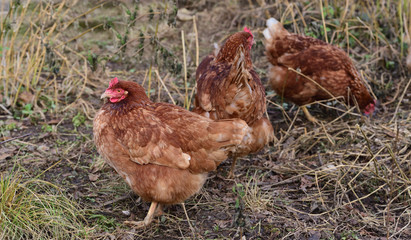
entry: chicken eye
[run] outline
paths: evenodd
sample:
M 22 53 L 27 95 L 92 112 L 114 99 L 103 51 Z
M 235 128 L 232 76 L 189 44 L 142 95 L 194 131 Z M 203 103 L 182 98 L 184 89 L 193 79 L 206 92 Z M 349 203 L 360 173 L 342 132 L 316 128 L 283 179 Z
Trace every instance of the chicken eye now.
M 120 93 L 121 91 L 122 90 L 118 89 L 117 92 Z

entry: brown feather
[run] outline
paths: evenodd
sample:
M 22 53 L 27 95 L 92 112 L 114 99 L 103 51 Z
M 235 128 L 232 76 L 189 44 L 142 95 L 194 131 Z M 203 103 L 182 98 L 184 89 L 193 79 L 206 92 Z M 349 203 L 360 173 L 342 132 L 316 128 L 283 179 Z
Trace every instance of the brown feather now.
M 253 68 L 251 58 L 251 46 L 249 41 L 252 36 L 249 32 L 240 32 L 234 34 L 229 37 L 216 56 L 212 54 L 205 57 L 197 69 L 196 73 L 197 85 L 197 93 L 195 99 L 195 107 L 193 111 L 204 116 L 214 119 L 222 119 L 239 118 L 247 122 L 250 127 L 250 132 L 247 133 L 247 137 L 238 148 L 235 154 L 238 156 L 257 151 L 264 147 L 268 142 L 273 140 L 274 136 L 271 124 L 267 119 L 263 118 L 266 108 L 265 90 L 258 75 Z M 264 129 L 265 133 L 253 132 L 253 129 L 261 130 L 253 125 L 261 125 L 262 121 L 267 125 Z
M 271 65 L 269 77 L 272 88 L 281 96 L 299 105 L 307 104 L 319 100 L 325 100 L 333 97 L 344 97 L 347 103 L 353 105 L 353 95 L 359 105 L 360 109 L 363 110 L 370 104 L 374 104 L 374 100 L 363 83 L 360 76 L 353 63 L 346 53 L 341 49 L 314 38 L 288 33 L 280 23 L 271 25 L 271 33 L 277 33 L 266 41 L 266 55 Z M 317 84 L 306 78 L 288 69 L 292 68 L 313 79 Z M 322 90 L 321 87 L 327 90 L 327 91 Z
M 181 202 L 199 190 L 205 181 L 207 172 L 212 171 L 233 152 L 243 139 L 248 130 L 247 124 L 239 119 L 215 121 L 201 116 L 174 105 L 163 103 L 152 103 L 145 94 L 143 88 L 136 83 L 121 81 L 116 87 L 122 88 L 128 92 L 127 98 L 117 103 L 106 102 L 97 114 L 94 120 L 93 130 L 95 143 L 99 152 L 108 163 L 121 175 L 135 192 L 145 200 L 168 204 Z

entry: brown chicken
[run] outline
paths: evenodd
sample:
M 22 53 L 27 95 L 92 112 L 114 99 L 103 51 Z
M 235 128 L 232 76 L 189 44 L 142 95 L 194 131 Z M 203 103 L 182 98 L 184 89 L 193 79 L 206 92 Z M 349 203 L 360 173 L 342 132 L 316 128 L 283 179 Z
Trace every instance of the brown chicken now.
M 270 68 L 269 77 L 272 88 L 281 96 L 299 105 L 303 105 L 311 103 L 318 100 L 325 100 L 334 97 L 344 97 L 346 103 L 350 105 L 354 105 L 356 101 L 360 109 L 364 114 L 368 115 L 374 113 L 376 103 L 361 80 L 360 76 L 348 55 L 341 49 L 314 38 L 289 33 L 276 19 L 270 18 L 267 22 L 267 28 L 263 31 L 266 41 L 266 56 L 271 64 Z M 302 108 L 308 119 L 313 122 L 318 122 L 315 118 L 311 116 L 304 105 Z M 311 80 L 303 76 L 311 78 Z M 296 71 L 289 70 L 290 68 Z
M 132 222 L 136 227 L 143 227 L 152 222 L 155 213 L 161 211 L 161 205 L 181 203 L 200 190 L 206 180 L 207 172 L 212 171 L 240 144 L 250 129 L 244 121 L 239 119 L 221 120 L 214 121 L 171 104 L 151 102 L 142 87 L 136 83 L 127 81 L 120 81 L 115 77 L 111 82 L 101 98 L 109 98 L 96 115 L 93 123 L 94 141 L 99 152 L 109 165 L 115 169 L 129 185 L 136 194 L 146 201 L 152 202 L 144 221 Z
M 251 57 L 251 50 L 254 39 L 252 34 L 249 29 L 244 28 L 244 31 L 236 33 L 230 36 L 220 50 L 217 55 L 212 54 L 207 56 L 198 67 L 196 72 L 197 88 L 197 93 L 195 99 L 195 107 L 193 111 L 209 118 L 214 119 L 222 119 L 239 118 L 247 122 L 252 130 L 248 136 L 238 147 L 236 152 L 232 154 L 233 161 L 229 176 L 233 177 L 233 171 L 237 157 L 246 155 L 261 149 L 274 138 L 273 128 L 269 120 L 263 116 L 266 110 L 265 90 L 258 75 L 253 68 Z

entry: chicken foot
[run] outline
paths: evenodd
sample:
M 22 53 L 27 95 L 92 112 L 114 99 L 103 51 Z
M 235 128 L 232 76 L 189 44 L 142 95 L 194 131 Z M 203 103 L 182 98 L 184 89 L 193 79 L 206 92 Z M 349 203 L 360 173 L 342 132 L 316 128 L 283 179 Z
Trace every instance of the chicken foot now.
M 164 213 L 162 209 L 163 209 L 163 205 L 159 204 L 158 205 L 155 211 L 154 216 L 154 217 L 158 217 L 163 215 Z
M 310 114 L 306 106 L 301 106 L 302 109 L 307 119 L 311 122 L 314 122 L 312 123 L 318 124 L 318 120 Z
M 146 216 L 143 221 L 125 221 L 124 223 L 129 225 L 133 225 L 136 229 L 141 228 L 148 226 L 153 220 L 154 216 L 157 211 L 156 211 L 158 204 L 157 202 L 152 202 L 150 206 L 149 210 Z M 161 207 L 160 210 L 162 213 Z

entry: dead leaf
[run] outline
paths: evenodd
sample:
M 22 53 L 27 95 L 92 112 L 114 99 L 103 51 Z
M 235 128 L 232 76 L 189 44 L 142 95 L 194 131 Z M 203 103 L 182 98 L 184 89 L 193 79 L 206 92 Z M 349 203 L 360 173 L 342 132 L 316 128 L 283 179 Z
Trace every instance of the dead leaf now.
M 31 93 L 27 91 L 23 92 L 22 91 L 19 95 L 19 100 L 20 100 L 25 104 L 31 103 L 34 99 L 34 95 Z
M 319 207 L 317 202 L 312 202 L 311 206 L 310 207 L 310 211 L 311 213 L 315 211 L 317 208 L 318 210 L 318 206 Z
M 48 152 L 52 155 L 57 155 L 57 149 L 55 148 L 52 149 Z
M 62 119 L 53 119 L 49 121 L 48 120 L 47 124 L 52 125 L 60 123 Z
M 338 170 L 338 168 L 333 164 L 327 164 L 329 165 L 322 166 L 322 168 L 325 172 L 330 173 L 332 173 Z
M 321 233 L 318 231 L 310 231 L 310 237 L 307 239 L 312 240 L 319 240 L 321 237 Z
M 385 220 L 386 218 L 386 221 L 390 222 L 394 222 L 395 221 L 395 217 L 391 216 L 386 216 Z
M 230 197 L 228 197 L 224 196 L 222 199 L 223 201 L 228 203 L 229 202 L 234 202 L 234 198 Z
M 221 228 L 226 228 L 228 225 L 229 221 L 225 220 L 215 220 L 215 223 Z
M 37 153 L 39 152 L 34 152 L 31 156 L 31 157 L 21 159 L 20 162 L 23 165 L 29 165 L 32 167 L 36 167 L 43 166 L 47 163 L 47 159 L 41 154 Z
M 194 13 L 190 11 L 185 8 L 181 8 L 180 10 L 179 8 L 177 15 L 177 19 L 180 21 L 189 21 L 193 19 L 193 17 Z
M 0 141 L 5 141 L 10 139 L 10 137 L 6 136 L 2 137 L 1 136 Z
M 313 178 L 309 176 L 303 176 L 300 181 L 301 181 L 300 188 L 302 190 L 305 192 L 307 189 L 307 187 L 310 187 L 314 185 Z
M 41 140 L 51 135 L 50 133 L 43 133 L 39 135 L 38 135 L 37 139 L 40 140 Z
M 12 156 L 13 156 L 15 152 L 18 148 L 14 146 L 9 146 L 11 147 L 4 147 L 0 150 L 2 150 L 0 156 L 7 155 L 5 154 Z M 1 160 L 2 160 L 6 158 L 8 157 L 1 158 L 3 157 L 0 157 L 0 159 Z
M 71 173 L 69 172 L 65 172 L 67 173 L 63 173 L 62 176 L 64 178 L 65 178 L 71 175 Z
M 5 160 L 7 158 L 12 156 L 12 154 L 10 153 L 4 153 L 0 154 L 0 161 Z
M 270 182 L 271 183 L 277 183 L 283 180 L 281 177 L 282 176 L 276 175 L 272 176 L 269 176 Z
M 93 174 L 91 173 L 87 176 L 89 176 L 89 180 L 93 182 L 95 181 L 99 178 L 100 174 Z
M 353 210 L 353 207 L 348 205 L 346 205 L 344 206 L 346 210 L 351 211 Z
M 48 146 L 44 145 L 41 145 L 37 147 L 37 150 L 43 152 L 47 152 L 50 148 Z
M 283 147 L 284 149 L 289 147 L 289 146 L 295 142 L 295 138 L 293 136 L 289 137 L 283 144 Z

